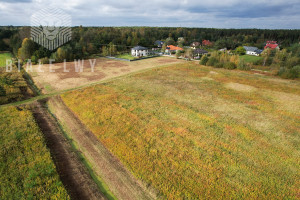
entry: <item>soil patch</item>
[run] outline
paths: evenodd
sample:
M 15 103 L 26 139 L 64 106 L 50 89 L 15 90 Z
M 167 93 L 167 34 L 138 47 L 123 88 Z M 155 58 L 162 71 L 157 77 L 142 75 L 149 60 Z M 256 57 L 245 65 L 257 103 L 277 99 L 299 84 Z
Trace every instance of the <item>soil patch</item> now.
M 37 123 L 41 129 L 45 137 L 47 145 L 50 151 L 58 172 L 63 183 L 71 198 L 72 199 L 84 200 L 95 199 L 106 199 L 103 194 L 99 191 L 97 186 L 92 179 L 87 170 L 80 160 L 76 154 L 72 149 L 72 147 L 64 136 L 55 120 L 41 102 L 37 102 L 33 104 L 33 113 Z

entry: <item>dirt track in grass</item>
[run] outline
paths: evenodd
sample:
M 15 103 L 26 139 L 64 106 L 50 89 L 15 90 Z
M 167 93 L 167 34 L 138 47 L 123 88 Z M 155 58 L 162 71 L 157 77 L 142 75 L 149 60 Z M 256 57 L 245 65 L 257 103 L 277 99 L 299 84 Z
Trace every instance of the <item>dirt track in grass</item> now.
M 91 164 L 93 166 L 93 170 L 108 186 L 111 192 L 119 199 L 133 200 L 148 199 L 156 199 L 156 193 L 151 189 L 146 187 L 143 183 L 136 179 L 131 174 L 121 163 L 118 159 L 114 156 L 101 144 L 93 133 L 89 131 L 71 111 L 67 108 L 63 102 L 60 97 L 56 96 L 51 98 L 48 102 L 50 110 L 67 130 L 69 137 L 71 137 L 73 141 L 75 141 L 78 148 L 83 154 Z
M 38 125 L 42 131 L 46 140 L 47 146 L 50 149 L 51 155 L 53 159 L 60 177 L 71 198 L 77 200 L 95 200 L 106 199 L 103 194 L 99 191 L 97 186 L 89 174 L 89 173 L 72 148 L 70 144 L 64 136 L 55 120 L 41 102 L 35 102 L 33 105 L 33 113 Z

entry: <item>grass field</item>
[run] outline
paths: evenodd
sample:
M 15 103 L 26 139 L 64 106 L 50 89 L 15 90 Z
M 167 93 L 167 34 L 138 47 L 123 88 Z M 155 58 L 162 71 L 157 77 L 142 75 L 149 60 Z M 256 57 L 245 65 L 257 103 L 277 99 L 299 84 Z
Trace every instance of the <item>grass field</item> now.
M 262 57 L 258 56 L 244 55 L 239 57 L 245 60 L 245 62 L 252 63 L 253 63 L 259 60 L 264 59 Z
M 32 91 L 28 86 L 24 78 L 23 77 L 23 73 L 25 72 L 17 72 L 17 69 L 15 69 L 15 72 L 7 72 L 6 73 L 5 68 L 0 68 L 0 105 L 3 104 L 26 99 L 26 98 L 34 96 L 33 92 Z
M 0 199 L 70 199 L 57 173 L 49 151 L 47 148 L 41 132 L 34 119 L 33 114 L 26 108 L 9 107 L 0 109 L 0 174 Z
M 0 53 L 0 67 L 5 67 L 6 65 L 6 59 L 11 59 L 12 58 L 12 54 L 10 53 Z
M 133 60 L 137 58 L 129 54 L 123 54 L 121 55 L 116 56 L 117 58 L 121 58 L 131 60 Z
M 201 66 L 190 62 L 185 64 L 175 64 L 171 66 L 146 72 L 88 88 L 63 94 L 62 98 L 66 104 L 79 118 L 99 139 L 107 148 L 123 162 L 134 175 L 157 189 L 164 198 L 171 199 L 271 199 L 297 199 L 299 195 L 300 165 L 299 161 L 300 151 L 299 147 L 300 117 L 300 83 L 296 81 L 290 81 L 253 74 Z

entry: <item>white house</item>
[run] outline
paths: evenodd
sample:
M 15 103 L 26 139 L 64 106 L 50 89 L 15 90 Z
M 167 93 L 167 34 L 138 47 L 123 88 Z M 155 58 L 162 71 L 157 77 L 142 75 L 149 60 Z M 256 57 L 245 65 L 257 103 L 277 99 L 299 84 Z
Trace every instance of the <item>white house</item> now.
M 147 56 L 149 53 L 148 48 L 140 46 L 137 46 L 131 49 L 131 55 L 136 57 Z
M 255 51 L 259 49 L 257 47 L 243 46 L 246 51 L 246 54 L 249 55 L 256 55 L 256 52 Z

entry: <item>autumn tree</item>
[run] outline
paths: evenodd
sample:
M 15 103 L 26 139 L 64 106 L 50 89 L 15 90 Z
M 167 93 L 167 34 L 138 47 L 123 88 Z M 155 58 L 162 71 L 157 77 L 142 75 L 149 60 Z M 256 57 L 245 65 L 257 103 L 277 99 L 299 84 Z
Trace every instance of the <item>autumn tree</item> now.
M 33 54 L 33 53 L 35 49 L 35 45 L 33 41 L 27 38 L 25 38 L 22 43 L 22 45 L 20 49 L 19 47 L 18 54 L 18 58 L 24 61 L 24 60 L 29 59 L 30 59 Z

